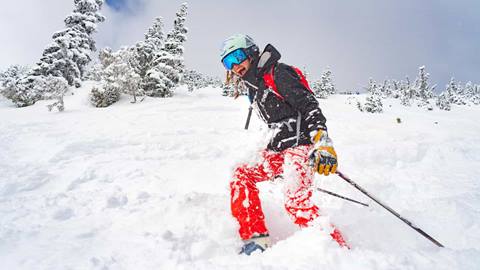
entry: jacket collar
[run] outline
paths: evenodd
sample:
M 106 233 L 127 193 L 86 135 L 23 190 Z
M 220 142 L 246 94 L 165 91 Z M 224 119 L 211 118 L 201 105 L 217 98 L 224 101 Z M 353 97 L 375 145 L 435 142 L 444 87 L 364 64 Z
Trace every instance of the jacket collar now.
M 272 66 L 273 66 L 278 62 L 282 55 L 275 49 L 273 45 L 268 44 L 260 55 L 253 58 L 250 68 L 242 79 L 246 80 L 248 82 L 253 85 L 258 86 L 260 81 L 262 80 L 264 74 L 270 70 Z

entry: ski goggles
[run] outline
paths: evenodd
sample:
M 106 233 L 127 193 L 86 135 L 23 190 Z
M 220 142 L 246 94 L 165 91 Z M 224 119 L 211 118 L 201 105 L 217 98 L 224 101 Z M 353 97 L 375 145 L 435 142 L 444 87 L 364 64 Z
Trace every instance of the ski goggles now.
M 248 57 L 242 47 L 231 52 L 222 59 L 222 62 L 224 66 L 227 70 L 232 70 L 232 69 L 234 65 L 238 65 L 240 64 L 248 58 Z

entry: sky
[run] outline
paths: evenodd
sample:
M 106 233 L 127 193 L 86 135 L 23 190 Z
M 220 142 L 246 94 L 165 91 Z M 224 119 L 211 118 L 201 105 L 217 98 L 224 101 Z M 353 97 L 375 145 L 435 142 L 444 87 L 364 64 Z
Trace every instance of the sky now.
M 223 40 L 232 34 L 241 33 L 250 34 L 261 48 L 270 42 L 283 54 L 280 61 L 307 70 L 310 81 L 318 79 L 325 68 L 330 68 L 334 75 L 334 81 L 339 90 L 361 90 L 371 77 L 379 82 L 388 79 L 402 79 L 408 76 L 413 80 L 417 74 L 419 66 L 425 65 L 438 90 L 442 90 L 452 76 L 463 82 L 470 81 L 480 84 L 480 0 L 422 0 L 387 1 L 381 0 L 250 0 L 236 1 L 190 0 L 189 5 L 189 15 L 186 22 L 189 32 L 185 55 L 186 66 L 210 75 L 223 76 L 224 71 L 219 58 L 219 48 Z M 73 7 L 73 0 L 28 0 L 14 1 L 0 0 L 0 70 L 12 64 L 31 65 L 38 61 L 44 48 L 51 40 L 51 35 L 64 27 L 63 20 Z M 171 29 L 176 12 L 183 1 L 163 0 L 108 0 L 102 12 L 108 19 L 100 25 L 96 38 L 98 48 L 109 47 L 116 49 L 123 45 L 131 45 L 143 38 L 143 34 L 157 16 L 164 17 L 166 33 Z

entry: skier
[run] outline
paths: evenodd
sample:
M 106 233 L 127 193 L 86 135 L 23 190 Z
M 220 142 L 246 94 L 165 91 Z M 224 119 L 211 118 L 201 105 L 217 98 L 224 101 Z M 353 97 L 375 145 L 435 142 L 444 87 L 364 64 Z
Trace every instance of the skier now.
M 237 219 L 240 226 L 239 233 L 244 243 L 241 253 L 248 255 L 257 250 L 263 251 L 270 245 L 269 236 L 259 198 L 259 193 L 256 183 L 273 179 L 282 175 L 286 181 L 284 189 L 285 197 L 285 208 L 295 223 L 302 227 L 308 226 L 310 222 L 319 216 L 319 208 L 311 202 L 314 171 L 327 176 L 337 170 L 337 156 L 327 132 L 326 120 L 303 74 L 297 68 L 278 62 L 281 54 L 269 43 L 261 54 L 252 38 L 246 35 L 238 34 L 227 38 L 222 45 L 221 60 L 225 68 L 241 78 L 247 86 L 249 98 L 258 115 L 273 131 L 273 135 L 265 150 L 260 153 L 261 160 L 255 164 L 243 164 L 234 170 L 233 180 L 230 184 L 231 192 L 231 214 Z M 336 228 L 332 228 L 331 236 L 341 246 L 347 246 L 341 234 Z

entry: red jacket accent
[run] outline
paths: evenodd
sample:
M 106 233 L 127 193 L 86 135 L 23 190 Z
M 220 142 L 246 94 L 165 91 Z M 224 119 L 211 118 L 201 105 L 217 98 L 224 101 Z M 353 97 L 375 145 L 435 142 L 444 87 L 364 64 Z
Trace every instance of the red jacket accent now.
M 279 99 L 284 100 L 284 98 L 279 92 L 274 79 L 274 66 L 273 65 L 269 72 L 264 74 L 263 77 L 264 82 L 266 87 L 267 87 L 273 90 L 273 92 Z M 290 66 L 297 74 L 299 78 L 302 85 L 311 92 L 313 93 L 312 89 L 310 87 L 306 78 L 302 72 L 301 71 L 301 70 L 294 66 Z

